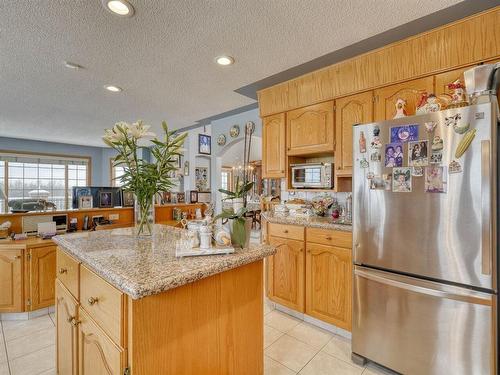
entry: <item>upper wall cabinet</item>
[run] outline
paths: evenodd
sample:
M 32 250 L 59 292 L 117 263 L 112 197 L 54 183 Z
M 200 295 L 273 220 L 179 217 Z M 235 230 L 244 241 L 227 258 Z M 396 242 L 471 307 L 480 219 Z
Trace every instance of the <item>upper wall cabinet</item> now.
M 286 142 L 285 133 L 286 124 L 285 123 L 285 113 L 274 115 L 263 118 L 263 147 L 262 178 L 284 178 L 286 173 L 285 160 L 286 156 L 285 143 Z
M 376 101 L 374 107 L 375 121 L 382 121 L 394 118 L 396 111 L 396 103 L 398 99 L 402 99 L 406 101 L 406 114 L 409 116 L 414 115 L 416 110 L 416 104 L 422 93 L 426 92 L 430 93 L 434 92 L 434 77 L 432 76 L 409 81 L 385 87 L 374 91 Z
M 368 123 L 373 121 L 373 91 L 367 92 L 342 98 L 336 100 L 336 133 L 335 162 L 336 170 L 346 172 L 352 170 L 353 146 L 352 133 L 353 135 L 353 125 L 360 123 Z
M 292 111 L 287 112 L 287 151 L 288 155 L 297 155 L 316 154 L 333 152 L 335 143 L 334 140 L 334 108 L 333 101 L 332 101 L 309 106 Z

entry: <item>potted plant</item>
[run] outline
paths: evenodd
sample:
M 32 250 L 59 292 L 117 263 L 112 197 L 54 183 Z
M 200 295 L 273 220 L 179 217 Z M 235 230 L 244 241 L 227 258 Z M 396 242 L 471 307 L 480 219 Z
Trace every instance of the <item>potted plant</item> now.
M 146 125 L 141 121 L 131 124 L 120 122 L 111 129 L 106 129 L 103 139 L 106 144 L 118 153 L 112 160 L 112 166 L 120 166 L 124 168 L 124 174 L 118 178 L 124 191 L 129 191 L 134 193 L 136 235 L 151 235 L 154 221 L 154 198 L 160 191 L 169 191 L 173 186 L 171 174 L 177 170 L 177 159 L 181 154 L 183 144 L 187 134 L 179 134 L 175 131 L 169 131 L 166 122 L 162 122 L 162 127 L 164 134 L 162 139 L 157 138 L 155 134 L 149 131 L 150 126 Z M 139 157 L 138 152 L 147 148 L 154 158 L 154 162 L 149 162 Z M 147 138 L 151 138 L 151 144 L 144 142 Z

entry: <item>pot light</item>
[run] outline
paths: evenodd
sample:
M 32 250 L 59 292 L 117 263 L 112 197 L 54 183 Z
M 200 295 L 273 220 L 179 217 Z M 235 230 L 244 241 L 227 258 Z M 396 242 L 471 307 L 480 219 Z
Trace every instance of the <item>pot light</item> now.
M 234 62 L 234 58 L 230 56 L 226 56 L 224 55 L 216 58 L 216 63 L 223 66 L 232 65 Z
M 117 86 L 111 85 L 107 85 L 103 87 L 105 88 L 105 89 L 112 92 L 119 92 L 123 91 L 123 89 Z
M 105 8 L 109 11 L 116 15 L 123 17 L 131 17 L 134 13 L 134 9 L 132 5 L 126 0 L 102 0 L 102 2 Z

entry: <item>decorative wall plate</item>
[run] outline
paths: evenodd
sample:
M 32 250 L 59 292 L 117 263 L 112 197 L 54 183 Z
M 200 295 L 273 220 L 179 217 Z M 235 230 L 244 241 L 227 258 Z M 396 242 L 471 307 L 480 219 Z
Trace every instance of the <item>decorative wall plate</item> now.
M 237 138 L 240 133 L 240 129 L 239 125 L 233 125 L 230 130 L 230 136 L 233 138 Z
M 226 136 L 224 134 L 220 134 L 217 139 L 217 144 L 220 146 L 222 146 L 226 144 Z

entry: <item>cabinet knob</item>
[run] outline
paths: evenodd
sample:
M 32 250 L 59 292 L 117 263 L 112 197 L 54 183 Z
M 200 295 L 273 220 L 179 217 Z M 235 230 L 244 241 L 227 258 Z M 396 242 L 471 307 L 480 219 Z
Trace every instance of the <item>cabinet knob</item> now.
M 311 253 L 311 250 L 307 250 L 307 253 Z
M 92 306 L 93 305 L 97 303 L 98 303 L 99 299 L 96 297 L 89 297 L 88 300 L 88 304 Z
M 330 240 L 328 241 L 332 240 L 332 237 L 330 236 L 328 236 L 327 235 L 326 240 Z
M 72 318 L 71 320 L 71 324 L 75 327 L 79 325 L 81 322 L 76 319 L 77 318 Z
M 59 270 L 59 274 L 62 274 L 67 273 L 67 269 L 63 268 L 60 268 Z
M 288 230 L 284 230 L 284 233 L 289 233 L 289 231 Z
M 21 259 L 21 255 L 18 255 L 13 258 L 16 260 Z

